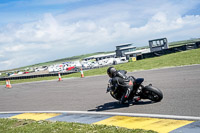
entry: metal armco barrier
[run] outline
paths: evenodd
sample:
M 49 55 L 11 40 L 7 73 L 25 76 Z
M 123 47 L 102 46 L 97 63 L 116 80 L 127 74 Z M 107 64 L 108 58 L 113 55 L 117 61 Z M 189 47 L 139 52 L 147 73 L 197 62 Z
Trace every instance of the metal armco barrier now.
M 174 47 L 166 49 L 160 50 L 162 51 L 157 51 L 149 53 L 142 54 L 137 56 L 137 60 L 139 60 L 149 58 L 160 56 L 173 53 L 184 51 L 193 49 L 200 48 L 200 42 L 197 42 L 193 44 L 181 45 L 183 46 Z
M 46 74 L 34 75 L 26 75 L 28 76 L 25 75 L 23 76 L 9 77 L 0 78 L 0 81 L 9 80 L 14 80 L 23 79 L 27 79 L 41 77 L 56 76 L 58 76 L 58 73 L 54 73 L 50 74 Z M 76 71 L 69 71 L 71 72 L 67 72 L 59 73 L 62 75 L 66 75 L 78 72 Z
M 189 50 L 193 49 L 200 48 L 200 41 L 197 42 L 193 44 L 189 44 L 176 47 L 168 48 L 169 49 L 164 49 L 160 51 L 150 52 L 152 53 L 147 53 L 139 55 L 136 56 L 137 60 L 139 60 L 149 58 L 160 56 L 173 53 Z M 50 74 L 46 74 L 32 75 L 27 75 L 15 77 L 8 77 L 0 78 L 0 81 L 9 80 L 25 79 L 41 77 L 56 76 L 58 76 L 58 73 L 54 73 Z M 79 72 L 79 70 L 75 70 L 77 71 L 71 71 L 60 73 L 62 75 L 66 75 Z M 93 68 L 88 68 L 91 69 L 99 68 L 104 67 L 108 67 L 106 66 L 101 66 Z M 83 70 L 87 70 L 89 69 L 85 69 Z

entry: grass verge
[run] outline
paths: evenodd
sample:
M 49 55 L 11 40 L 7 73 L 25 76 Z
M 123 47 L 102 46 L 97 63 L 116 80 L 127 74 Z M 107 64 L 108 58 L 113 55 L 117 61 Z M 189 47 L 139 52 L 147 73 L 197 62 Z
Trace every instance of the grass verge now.
M 145 70 L 159 68 L 177 66 L 189 65 L 196 64 L 200 64 L 200 49 L 194 49 L 192 50 L 185 51 L 183 52 L 179 52 L 171 54 L 165 55 L 158 57 L 151 58 L 135 61 L 137 62 L 130 62 L 123 64 L 115 65 L 116 70 L 117 69 L 126 70 L 129 72 L 140 70 Z M 11 81 L 12 84 L 25 82 L 29 82 L 45 80 L 49 80 L 58 79 L 58 76 L 55 76 L 51 77 L 45 77 L 28 79 L 14 80 Z M 105 75 L 108 67 L 103 67 L 105 68 L 91 69 L 93 70 L 84 71 L 84 76 Z M 64 75 L 61 77 L 63 78 L 78 77 L 82 74 L 78 73 L 72 73 L 74 74 Z M 0 81 L 0 85 L 5 85 L 5 81 Z
M 28 120 L 7 119 L 0 119 L 0 132 L 5 133 L 155 133 L 154 131 L 150 130 L 134 129 L 130 129 L 113 126 L 100 125 L 88 124 L 73 123 L 61 122 L 40 121 Z

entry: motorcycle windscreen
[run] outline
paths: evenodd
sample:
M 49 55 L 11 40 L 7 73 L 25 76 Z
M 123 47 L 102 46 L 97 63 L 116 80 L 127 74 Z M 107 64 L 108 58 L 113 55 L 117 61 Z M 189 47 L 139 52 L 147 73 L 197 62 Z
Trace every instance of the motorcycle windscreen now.
M 144 80 L 144 78 L 137 78 L 135 81 L 136 84 L 141 84 Z

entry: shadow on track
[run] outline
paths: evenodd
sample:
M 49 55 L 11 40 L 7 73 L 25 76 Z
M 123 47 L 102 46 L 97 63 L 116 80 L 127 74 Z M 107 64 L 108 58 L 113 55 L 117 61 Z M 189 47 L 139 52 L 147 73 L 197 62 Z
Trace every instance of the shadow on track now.
M 101 111 L 110 110 L 114 109 L 125 108 L 136 105 L 140 105 L 151 104 L 155 102 L 149 101 L 142 101 L 131 103 L 120 104 L 117 100 L 116 102 L 112 102 L 106 103 L 102 105 L 97 106 L 95 109 L 91 109 L 87 111 Z

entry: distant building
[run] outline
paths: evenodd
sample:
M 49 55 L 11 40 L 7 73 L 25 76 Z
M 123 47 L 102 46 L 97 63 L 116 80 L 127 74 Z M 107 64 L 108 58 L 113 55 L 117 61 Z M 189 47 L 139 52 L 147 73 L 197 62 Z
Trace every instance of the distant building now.
M 126 60 L 129 60 L 130 57 L 137 57 L 135 56 L 139 55 L 143 53 L 147 53 L 150 52 L 150 49 L 148 49 L 136 50 L 136 47 L 132 46 L 132 44 L 124 44 L 116 46 L 116 48 L 115 53 L 105 54 L 96 55 L 85 58 L 83 59 L 86 61 L 91 60 L 95 60 L 97 61 L 109 58 L 113 58 L 126 57 Z
M 161 38 L 159 39 L 149 40 L 149 44 L 150 50 L 151 52 L 160 51 L 163 49 L 168 49 L 168 43 L 167 38 Z
M 116 46 L 116 51 L 115 49 L 116 55 L 116 57 L 124 57 L 127 55 L 124 53 L 135 51 L 136 49 L 137 48 L 131 45 L 133 44 L 122 44 L 124 45 L 120 45 Z
M 116 57 L 116 53 L 112 53 L 108 54 L 102 54 L 91 56 L 83 59 L 86 61 L 91 60 L 96 60 L 97 61 L 102 60 L 108 58 L 115 58 Z
M 130 57 L 137 57 L 137 56 L 145 53 L 149 53 L 150 51 L 150 49 L 140 49 L 142 50 L 137 50 L 130 52 L 126 52 L 125 55 L 127 60 L 129 60 Z

